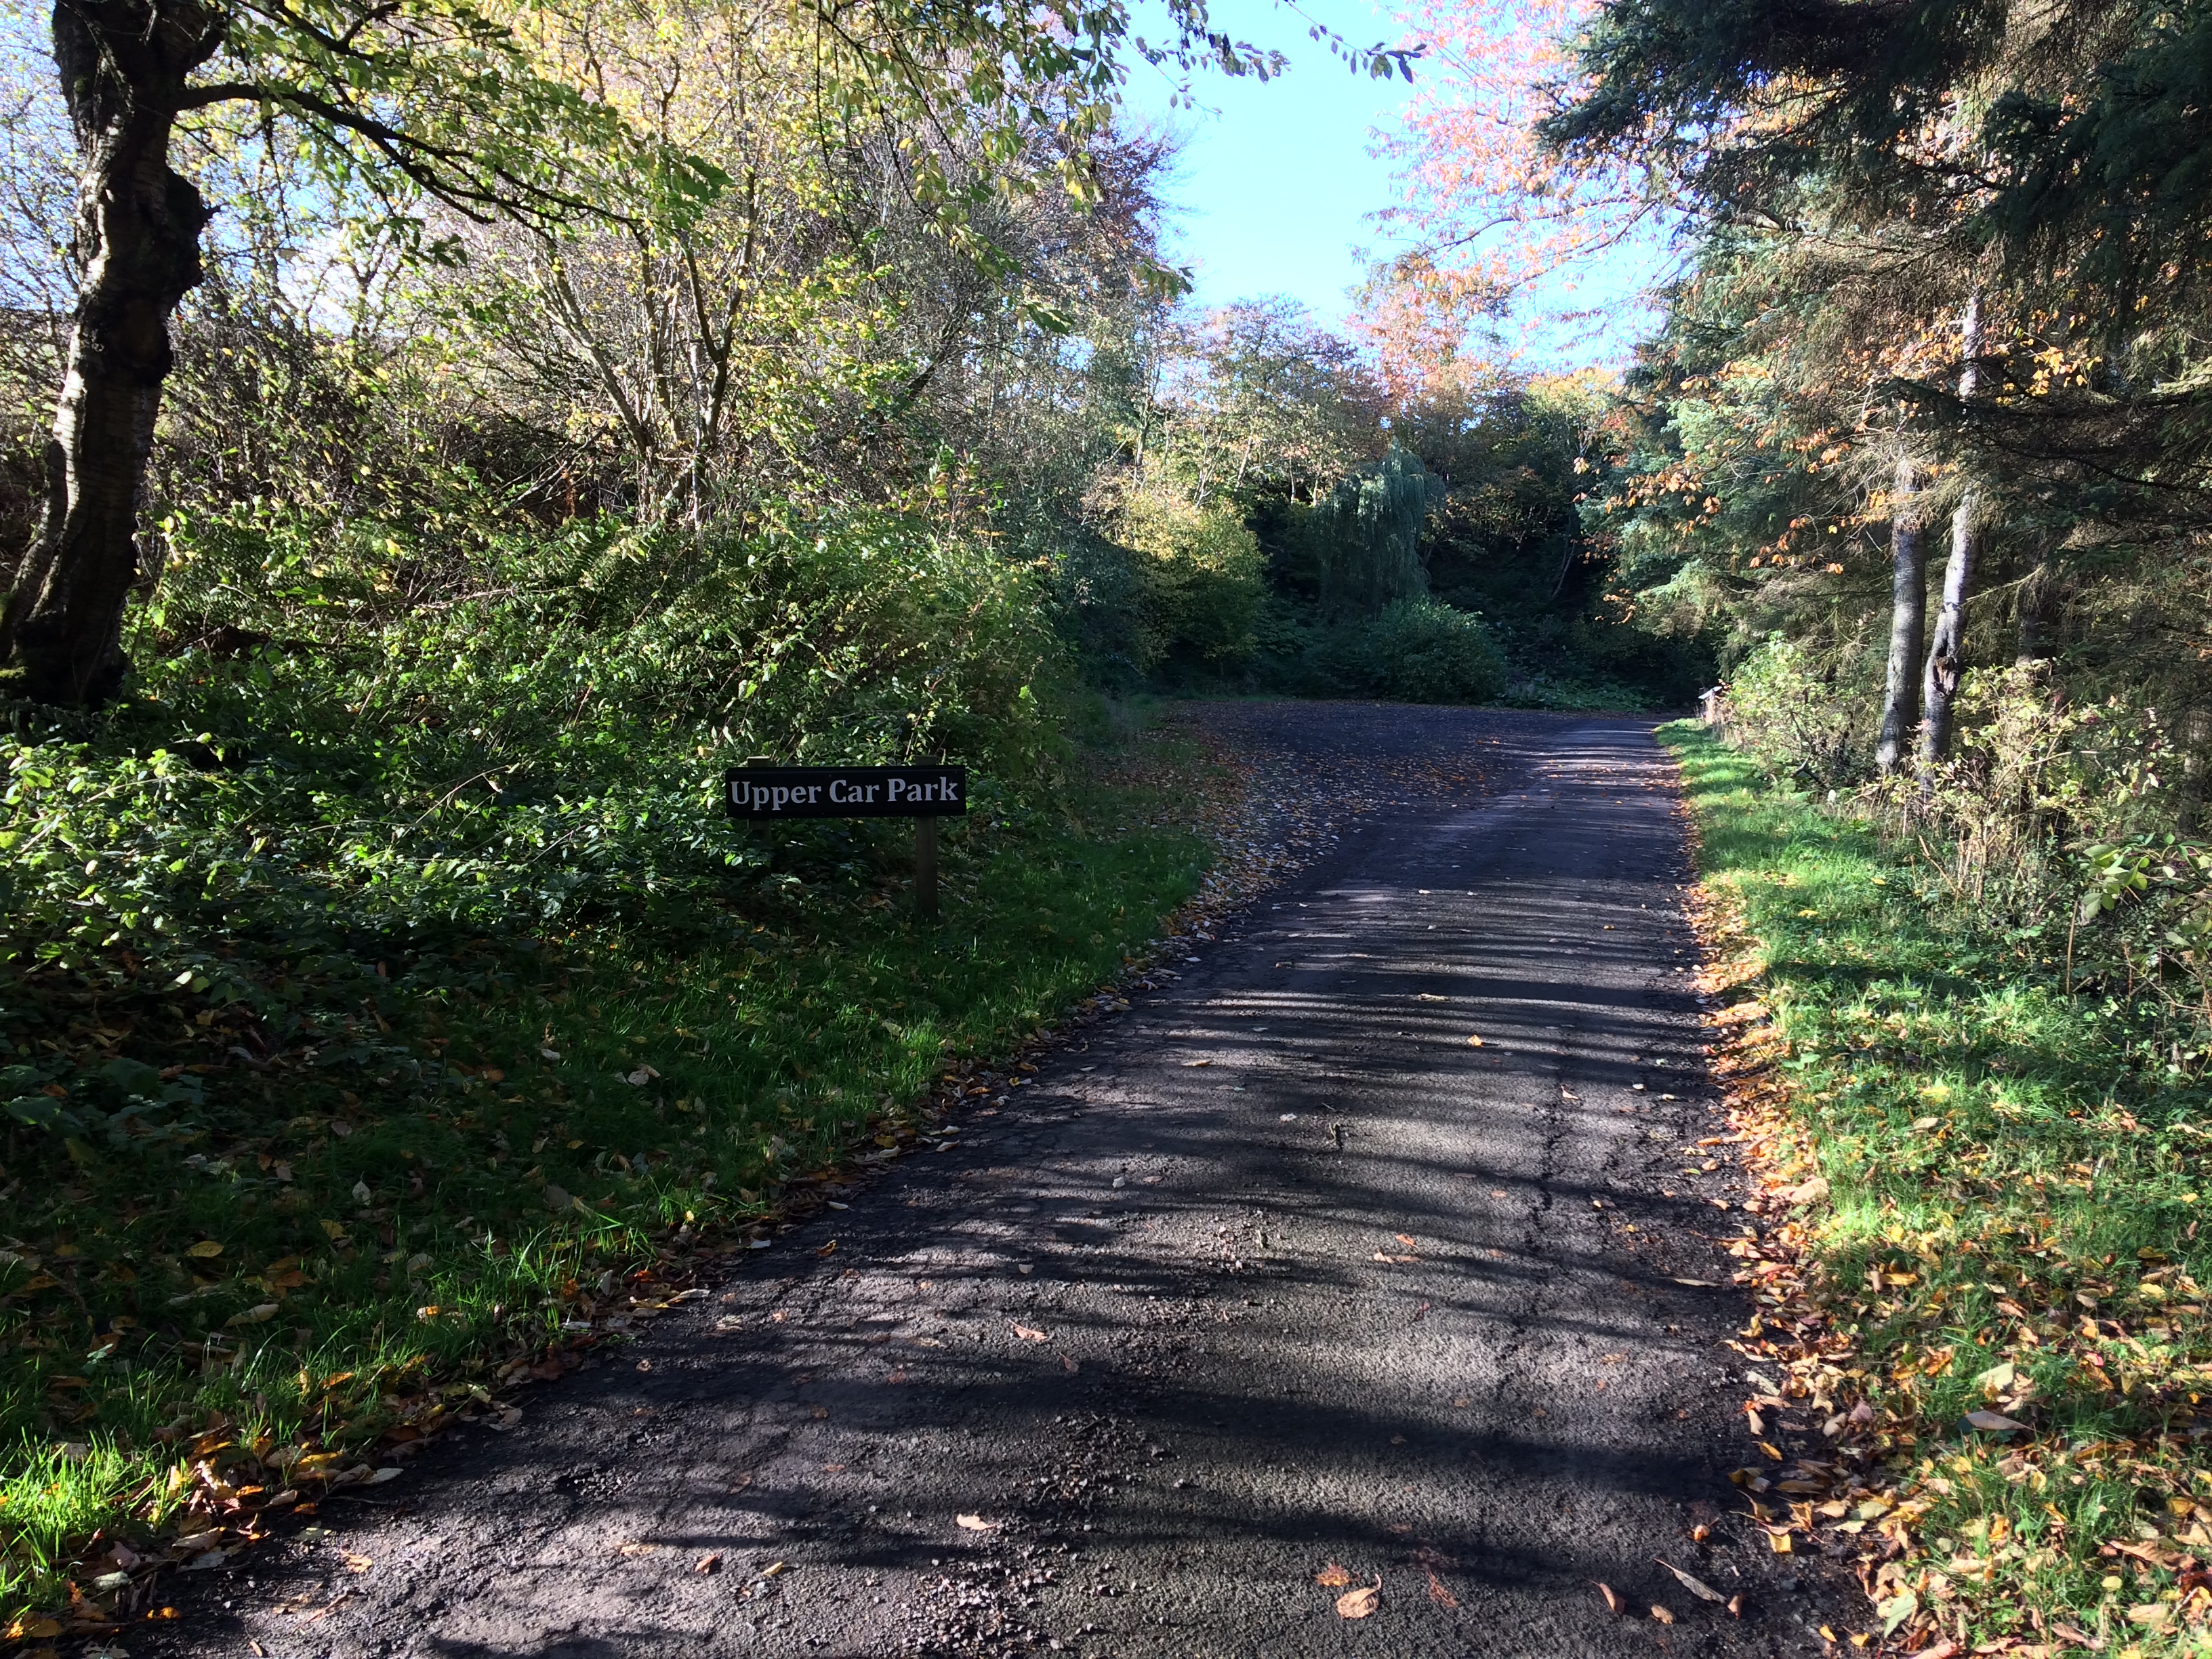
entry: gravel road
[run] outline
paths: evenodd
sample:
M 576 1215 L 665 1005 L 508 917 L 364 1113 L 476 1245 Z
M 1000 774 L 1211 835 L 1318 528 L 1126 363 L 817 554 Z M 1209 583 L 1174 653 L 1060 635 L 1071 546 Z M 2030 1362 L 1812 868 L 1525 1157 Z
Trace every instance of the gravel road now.
M 1024 1085 L 748 1261 L 732 1280 L 558 1386 L 532 1394 L 510 1431 L 461 1431 L 367 1501 L 325 1503 L 326 1531 L 178 1582 L 179 1622 L 125 1633 L 133 1654 L 444 1656 L 1078 1655 L 1127 1659 L 1317 1656 L 1812 1655 L 1851 1614 L 1842 1573 L 1771 1549 L 1726 1474 L 1761 1459 L 1740 1410 L 1749 1388 L 1726 1341 L 1748 1312 L 1716 1240 L 1745 1225 L 1705 1078 L 1682 897 L 1688 865 L 1671 769 L 1644 721 L 1360 705 L 1233 704 L 1199 713 L 1276 787 L 1364 795 L 1324 854 L 1170 965 L 1181 977 L 1071 1036 Z M 1660 1558 L 1743 1603 L 1740 1618 L 1686 1590 Z M 1339 1597 L 1374 1588 L 1370 1616 L 1342 1617 Z

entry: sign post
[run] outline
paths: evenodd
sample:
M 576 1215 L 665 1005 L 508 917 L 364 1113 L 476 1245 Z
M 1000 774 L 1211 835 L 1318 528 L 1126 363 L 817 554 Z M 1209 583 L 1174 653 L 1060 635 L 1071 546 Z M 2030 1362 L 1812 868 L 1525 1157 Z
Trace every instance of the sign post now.
M 732 817 L 751 821 L 835 817 L 908 817 L 915 819 L 914 891 L 917 915 L 933 921 L 937 914 L 937 818 L 966 814 L 966 769 L 957 766 L 784 767 L 757 761 L 727 771 L 725 801 Z

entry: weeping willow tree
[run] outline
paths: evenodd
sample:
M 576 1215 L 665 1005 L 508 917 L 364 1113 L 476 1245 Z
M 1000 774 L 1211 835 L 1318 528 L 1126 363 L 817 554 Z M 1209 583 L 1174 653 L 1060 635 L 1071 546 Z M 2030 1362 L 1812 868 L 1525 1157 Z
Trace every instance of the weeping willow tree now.
M 1313 530 L 1319 556 L 1321 609 L 1330 618 L 1377 616 L 1394 603 L 1426 595 L 1428 580 L 1419 557 L 1419 544 L 1434 483 L 1418 455 L 1395 443 L 1378 466 L 1348 478 L 1314 509 Z

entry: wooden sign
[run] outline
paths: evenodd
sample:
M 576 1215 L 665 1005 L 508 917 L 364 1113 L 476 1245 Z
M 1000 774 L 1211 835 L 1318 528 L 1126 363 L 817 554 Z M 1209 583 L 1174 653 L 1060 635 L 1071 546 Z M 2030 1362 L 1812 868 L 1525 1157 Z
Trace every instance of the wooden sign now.
M 893 817 L 933 817 L 966 814 L 966 769 L 958 766 L 788 767 L 753 765 L 728 770 L 726 799 L 732 816 L 750 819 Z
M 937 910 L 937 817 L 966 814 L 967 775 L 957 766 L 786 767 L 755 763 L 727 770 L 725 800 L 732 816 L 753 821 L 805 818 L 903 817 L 915 818 L 915 900 L 918 915 L 933 920 Z

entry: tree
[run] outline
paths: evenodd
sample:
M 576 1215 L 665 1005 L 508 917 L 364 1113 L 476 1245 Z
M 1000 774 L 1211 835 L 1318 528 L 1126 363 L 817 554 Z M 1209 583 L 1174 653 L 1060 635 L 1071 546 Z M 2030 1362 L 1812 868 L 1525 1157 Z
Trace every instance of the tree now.
M 136 524 L 163 386 L 174 361 L 168 325 L 183 296 L 199 283 L 207 203 L 171 158 L 179 123 L 232 118 L 259 123 L 312 153 L 328 190 L 414 230 L 424 252 L 451 249 L 422 232 L 426 205 L 472 222 L 554 226 L 590 217 L 636 225 L 680 222 L 712 201 L 726 180 L 718 170 L 655 140 L 624 112 L 624 89 L 561 53 L 566 21 L 556 5 L 527 0 L 56 0 L 53 49 L 81 162 L 74 241 L 79 289 L 46 467 L 46 505 L 37 537 L 0 611 L 0 661 L 14 689 L 40 702 L 97 703 L 113 693 L 127 667 L 119 644 L 125 599 L 141 574 Z M 854 8 L 822 2 L 803 11 L 804 75 L 821 129 L 873 130 L 898 182 L 946 244 L 987 269 L 1006 270 L 1008 254 L 990 238 L 987 210 L 1006 184 L 997 168 L 953 166 L 957 153 L 1001 158 L 1050 143 L 1060 185 L 1080 200 L 1095 195 L 1090 149 L 1106 127 L 1127 58 L 1267 73 L 1282 60 L 1209 28 L 1202 0 L 1172 0 L 1164 45 L 1134 36 L 1125 7 L 936 6 L 928 0 L 883 0 Z M 1369 73 L 1410 72 L 1408 52 L 1343 49 Z
M 41 702 L 98 703 L 113 692 L 126 668 L 118 641 L 125 599 L 141 574 L 136 521 L 163 386 L 175 361 L 168 325 L 182 297 L 202 280 L 201 240 L 210 213 L 198 189 L 171 164 L 178 124 L 225 106 L 245 106 L 297 129 L 333 191 L 366 190 L 396 217 L 425 197 L 468 217 L 568 216 L 608 199 L 610 181 L 637 179 L 672 203 L 708 198 L 715 182 L 708 172 L 638 146 L 611 108 L 536 73 L 511 28 L 465 3 L 356 4 L 342 0 L 237 8 L 196 0 L 60 0 L 53 13 L 54 54 L 81 162 L 73 253 L 80 285 L 46 464 L 46 501 L 38 535 L 0 614 L 0 651 L 15 689 Z

